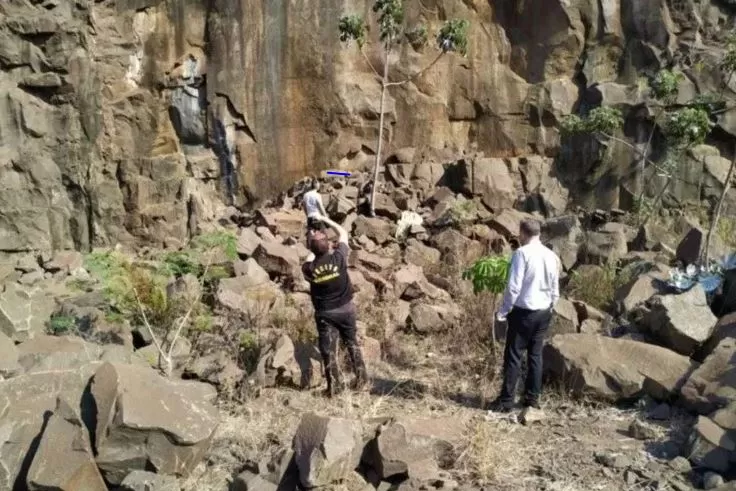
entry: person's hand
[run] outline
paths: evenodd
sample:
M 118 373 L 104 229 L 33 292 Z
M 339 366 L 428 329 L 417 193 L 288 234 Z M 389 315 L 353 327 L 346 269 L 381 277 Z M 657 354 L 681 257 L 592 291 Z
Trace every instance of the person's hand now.
M 502 312 L 497 312 L 496 311 L 495 316 L 496 321 L 500 322 L 504 322 L 507 320 L 507 316 L 501 313 Z

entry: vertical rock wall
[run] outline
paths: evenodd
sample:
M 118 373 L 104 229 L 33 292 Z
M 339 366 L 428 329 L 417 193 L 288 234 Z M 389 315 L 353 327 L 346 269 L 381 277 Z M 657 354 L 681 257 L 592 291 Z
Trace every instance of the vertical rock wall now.
M 84 248 L 115 243 L 177 245 L 228 206 L 248 206 L 306 175 L 330 167 L 356 168 L 371 165 L 378 127 L 380 85 L 355 47 L 345 48 L 338 42 L 337 21 L 342 14 L 358 12 L 370 17 L 370 0 L 99 0 L 5 0 L 0 11 L 0 251 Z M 471 21 L 468 57 L 445 56 L 432 69 L 410 83 L 391 88 L 386 106 L 388 154 L 403 147 L 416 147 L 417 164 L 475 152 L 499 158 L 539 155 L 555 160 L 555 174 L 577 204 L 601 207 L 626 206 L 643 181 L 633 152 L 621 146 L 607 150 L 589 140 L 561 141 L 556 128 L 559 118 L 579 108 L 603 103 L 620 107 L 628 117 L 624 135 L 643 147 L 652 121 L 642 80 L 664 67 L 678 66 L 686 75 L 681 92 L 683 100 L 719 87 L 724 77 L 715 67 L 724 31 L 733 24 L 733 13 L 717 1 L 665 0 L 545 0 L 492 2 L 487 0 L 405 0 L 408 24 L 427 23 L 433 33 L 447 18 L 458 17 Z M 687 183 L 673 187 L 669 203 L 702 198 L 702 181 L 717 190 L 725 161 L 708 149 L 688 163 Z M 402 80 L 433 60 L 438 53 L 432 45 L 418 51 L 407 45 L 391 57 L 392 80 Z M 736 130 L 731 112 L 721 116 L 711 143 L 728 153 Z M 378 72 L 384 63 L 375 43 L 365 53 Z M 659 184 L 656 177 L 649 182 L 653 192 Z

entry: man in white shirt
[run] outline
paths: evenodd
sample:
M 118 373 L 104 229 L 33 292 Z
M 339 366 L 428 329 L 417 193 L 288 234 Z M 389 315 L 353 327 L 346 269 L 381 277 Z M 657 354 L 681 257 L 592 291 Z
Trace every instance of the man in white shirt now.
M 555 253 L 540 242 L 540 224 L 535 220 L 525 220 L 520 225 L 520 234 L 519 238 L 521 245 L 512 256 L 508 282 L 501 307 L 496 316 L 498 321 L 508 321 L 504 358 L 504 379 L 500 396 L 494 401 L 492 409 L 502 412 L 508 412 L 512 409 L 520 370 L 523 352 L 527 351 L 527 376 L 525 384 L 524 406 L 538 408 L 538 399 L 541 392 L 542 380 L 542 352 L 545 336 L 553 315 L 552 310 L 559 298 L 559 275 L 561 262 Z
M 320 216 L 327 217 L 327 214 L 323 205 L 321 196 L 319 192 L 320 184 L 318 180 L 315 177 L 310 184 L 310 188 L 304 195 L 302 201 L 302 207 L 307 217 L 307 227 L 308 231 L 315 230 L 321 230 L 325 228 L 324 223 L 318 219 Z

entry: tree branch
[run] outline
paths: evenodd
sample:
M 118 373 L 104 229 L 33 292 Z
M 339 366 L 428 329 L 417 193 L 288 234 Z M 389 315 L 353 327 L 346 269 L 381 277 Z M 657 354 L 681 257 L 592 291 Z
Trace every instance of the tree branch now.
M 644 158 L 646 163 L 656 166 L 657 164 L 648 158 L 646 158 L 646 154 L 635 145 L 623 139 L 614 136 L 610 134 L 601 132 L 601 135 L 605 136 L 613 141 L 624 144 L 624 145 L 633 150 L 639 155 L 637 156 Z
M 411 81 L 417 78 L 430 69 L 444 56 L 445 52 L 443 50 L 432 62 L 412 76 L 404 80 L 396 82 L 392 82 L 386 83 L 386 86 L 395 86 L 402 85 Z
M 203 285 L 200 285 L 200 291 L 197 299 L 191 303 L 190 307 L 184 316 L 180 320 L 168 350 L 167 358 L 170 360 L 177 340 L 184 326 L 187 322 L 194 308 L 200 301 L 203 294 Z M 208 272 L 211 263 L 212 251 L 210 251 L 205 268 L 202 274 L 202 278 L 205 278 Z
M 359 50 L 364 59 L 375 75 L 381 80 L 381 76 L 372 64 L 369 59 L 362 47 Z

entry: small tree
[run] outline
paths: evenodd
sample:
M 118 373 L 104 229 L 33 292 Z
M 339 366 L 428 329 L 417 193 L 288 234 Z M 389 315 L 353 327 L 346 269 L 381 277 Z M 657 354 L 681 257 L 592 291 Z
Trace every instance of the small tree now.
M 722 211 L 724 202 L 736 169 L 736 145 L 732 159 L 721 194 L 716 204 L 708 231 L 704 248 L 702 252 L 701 265 L 707 268 L 709 265 L 709 250 L 713 234 L 717 227 Z M 736 35 L 732 34 L 729 38 L 726 52 L 720 64 L 722 70 L 728 74 L 726 82 L 724 83 L 720 92 L 721 102 L 725 90 L 732 80 L 733 75 L 736 71 Z
M 390 57 L 392 50 L 400 44 L 405 42 L 418 49 L 426 44 L 428 39 L 426 27 L 422 25 L 407 29 L 404 24 L 404 9 L 402 0 L 375 0 L 372 10 L 376 14 L 383 57 L 383 68 L 382 75 L 371 63 L 363 48 L 366 42 L 366 23 L 360 15 L 350 15 L 342 17 L 339 21 L 340 40 L 347 44 L 354 41 L 366 62 L 381 83 L 381 93 L 379 111 L 379 132 L 377 140 L 377 148 L 372 181 L 372 189 L 370 199 L 370 214 L 375 216 L 375 199 L 383 147 L 384 116 L 386 92 L 391 87 L 405 84 L 419 77 L 433 66 L 448 52 L 457 52 L 465 56 L 467 49 L 467 31 L 469 24 L 466 20 L 453 19 L 446 22 L 437 35 L 436 40 L 440 52 L 433 61 L 409 77 L 399 81 L 390 81 Z
M 697 100 L 674 111 L 667 111 L 669 105 L 674 103 L 677 95 L 677 85 L 680 80 L 679 74 L 663 71 L 652 82 L 652 92 L 655 98 L 662 101 L 665 105 L 659 107 L 653 128 L 644 151 L 640 151 L 636 146 L 615 135 L 623 126 L 624 121 L 621 113 L 618 109 L 603 106 L 593 109 L 587 116 L 569 115 L 561 121 L 561 131 L 568 134 L 590 134 L 599 138 L 624 144 L 639 154 L 640 170 L 644 170 L 644 164 L 648 163 L 656 169 L 660 175 L 666 178 L 666 182 L 656 195 L 651 206 L 644 215 L 642 225 L 646 224 L 674 179 L 675 169 L 687 150 L 698 144 L 703 143 L 712 126 L 707 109 L 707 105 Z M 663 162 L 658 164 L 648 158 L 649 149 L 656 126 L 661 121 L 667 144 L 667 151 Z M 644 199 L 644 185 L 637 202 L 641 208 Z
M 500 294 L 503 294 L 507 284 L 510 265 L 510 258 L 506 256 L 495 255 L 483 257 L 477 261 L 465 271 L 462 276 L 464 280 L 471 280 L 473 287 L 473 291 L 475 295 L 485 292 L 491 292 L 492 312 L 496 312 L 498 298 Z M 495 357 L 496 351 L 495 316 L 494 314 L 491 324 L 491 345 L 492 351 Z
M 208 282 L 222 276 L 211 264 L 218 255 L 230 258 L 237 257 L 234 234 L 214 233 L 195 237 L 190 243 L 188 248 L 178 252 L 164 255 L 160 263 L 131 261 L 123 255 L 113 252 L 100 253 L 90 259 L 88 269 L 103 281 L 106 296 L 114 312 L 130 320 L 131 324 L 145 328 L 150 336 L 158 354 L 158 367 L 165 376 L 171 376 L 174 366 L 174 358 L 182 337 L 193 331 L 203 331 L 211 327 L 211 318 L 209 310 L 202 300 Z

